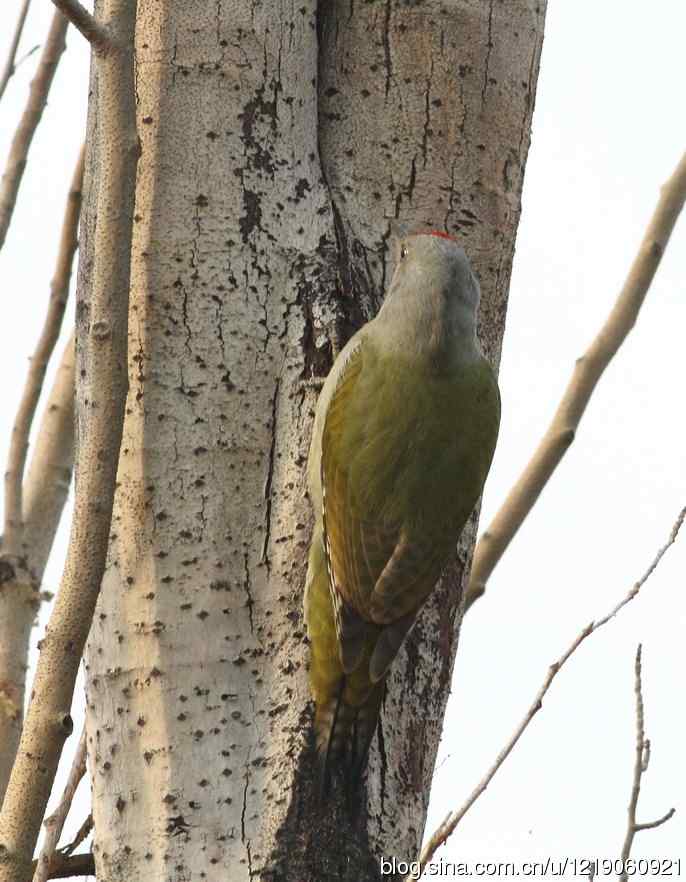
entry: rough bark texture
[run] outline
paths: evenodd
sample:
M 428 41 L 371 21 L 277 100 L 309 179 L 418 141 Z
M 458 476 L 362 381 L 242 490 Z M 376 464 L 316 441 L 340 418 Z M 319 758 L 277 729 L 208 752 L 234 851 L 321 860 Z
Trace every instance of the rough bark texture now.
M 543 26 L 543 2 L 326 2 L 317 14 L 314 2 L 140 3 L 136 52 L 138 119 L 141 142 L 133 251 L 129 359 L 130 386 L 108 564 L 87 658 L 89 764 L 93 785 L 96 865 L 103 880 L 377 880 L 379 855 L 415 857 L 421 840 L 429 788 L 456 646 L 457 612 L 463 571 L 473 544 L 476 516 L 465 532 L 457 559 L 393 669 L 380 732 L 369 763 L 368 808 L 352 821 L 334 796 L 322 807 L 313 795 L 311 723 L 301 594 L 312 518 L 304 491 L 304 470 L 316 392 L 307 380 L 327 374 L 333 353 L 378 306 L 391 270 L 387 248 L 393 221 L 459 234 L 482 280 L 482 340 L 495 362 L 499 352 Z M 82 282 L 87 285 L 90 235 L 86 234 Z M 92 200 L 86 199 L 86 228 L 95 223 Z

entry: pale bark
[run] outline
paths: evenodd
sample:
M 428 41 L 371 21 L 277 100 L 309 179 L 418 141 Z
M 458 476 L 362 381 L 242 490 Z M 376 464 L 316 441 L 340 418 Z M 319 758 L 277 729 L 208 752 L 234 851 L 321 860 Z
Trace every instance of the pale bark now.
M 369 764 L 368 812 L 353 824 L 335 794 L 324 808 L 313 799 L 311 733 L 301 592 L 312 517 L 304 493 L 304 472 L 315 394 L 304 380 L 327 373 L 334 350 L 378 307 L 390 271 L 385 254 L 391 220 L 458 233 L 482 280 L 481 335 L 490 357 L 498 359 L 546 4 L 463 2 L 322 4 L 317 23 L 314 2 L 195 4 L 169 0 L 140 8 L 136 40 L 138 116 L 142 147 L 137 188 L 129 352 L 130 384 L 109 558 L 87 656 L 88 741 L 98 875 L 107 880 L 209 879 L 376 880 L 379 855 L 415 855 L 420 845 L 435 753 L 452 672 L 461 580 L 474 539 L 475 515 L 463 539 L 457 561 L 393 670 L 380 735 Z M 95 228 L 95 205 L 86 203 L 86 231 Z M 91 132 L 100 124 L 97 108 L 90 108 Z M 107 172 L 103 164 L 90 170 L 95 180 Z
M 0 251 L 4 243 L 11 220 L 20 185 L 27 163 L 27 159 L 32 140 L 41 118 L 58 64 L 65 47 L 65 38 L 68 22 L 57 10 L 53 17 L 35 76 L 31 84 L 28 101 L 13 139 L 0 186 Z
M 342 279 L 362 295 L 363 308 L 368 317 L 391 273 L 383 257 L 392 219 L 412 228 L 447 229 L 462 241 L 481 282 L 482 297 L 479 334 L 485 351 L 496 367 L 499 361 L 513 251 L 543 32 L 544 4 L 480 2 L 404 4 L 387 3 L 357 4 L 351 18 L 348 3 L 332 3 L 332 12 L 323 18 L 320 70 L 320 139 L 326 176 L 334 201 Z M 476 511 L 462 534 L 455 563 L 432 596 L 391 671 L 380 733 L 370 758 L 368 833 L 371 853 L 406 859 L 419 851 L 433 770 L 457 647 L 461 590 L 473 547 L 478 516 Z M 315 827 L 310 848 L 316 848 L 320 833 Z
M 116 49 L 98 56 L 100 119 L 97 146 L 100 162 L 109 171 L 96 182 L 98 223 L 95 236 L 91 287 L 86 298 L 82 291 L 77 303 L 77 400 L 78 449 L 74 516 L 63 577 L 42 645 L 27 716 L 0 815 L 0 882 L 23 882 L 30 873 L 31 859 L 65 738 L 70 734 L 72 725 L 70 713 L 74 684 L 102 579 L 108 542 L 127 387 L 126 357 L 131 247 L 136 171 L 139 148 L 135 125 L 133 47 L 137 3 L 126 0 L 105 0 L 103 12 Z

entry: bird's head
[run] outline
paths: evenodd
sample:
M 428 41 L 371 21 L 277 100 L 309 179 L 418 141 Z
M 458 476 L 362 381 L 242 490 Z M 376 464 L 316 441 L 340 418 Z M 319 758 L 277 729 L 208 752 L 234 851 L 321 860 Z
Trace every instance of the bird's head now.
M 418 345 L 451 352 L 456 348 L 467 355 L 476 349 L 476 328 L 480 289 L 464 250 L 452 236 L 441 232 L 427 232 L 404 236 L 398 240 L 396 269 L 379 316 L 380 321 L 403 328 L 406 334 L 410 327 Z

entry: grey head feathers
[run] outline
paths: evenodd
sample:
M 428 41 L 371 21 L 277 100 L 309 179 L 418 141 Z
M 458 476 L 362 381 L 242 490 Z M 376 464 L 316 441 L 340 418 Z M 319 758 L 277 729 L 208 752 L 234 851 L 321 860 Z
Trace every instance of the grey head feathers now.
M 457 361 L 471 361 L 481 354 L 475 337 L 480 296 L 480 288 L 464 250 L 453 238 L 441 233 L 423 233 L 403 237 L 399 242 L 396 268 L 381 310 L 373 323 L 375 334 L 390 347 L 401 349 L 406 346 L 408 351 L 424 355 L 445 368 Z

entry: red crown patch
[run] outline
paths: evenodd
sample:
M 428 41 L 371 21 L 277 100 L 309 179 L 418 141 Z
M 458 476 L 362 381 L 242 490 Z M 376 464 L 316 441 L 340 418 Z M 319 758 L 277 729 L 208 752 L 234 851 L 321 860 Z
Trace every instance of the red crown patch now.
M 432 230 L 425 231 L 419 232 L 413 235 L 425 235 L 438 237 L 446 239 L 457 243 L 458 241 L 456 237 L 446 232 L 442 231 Z

